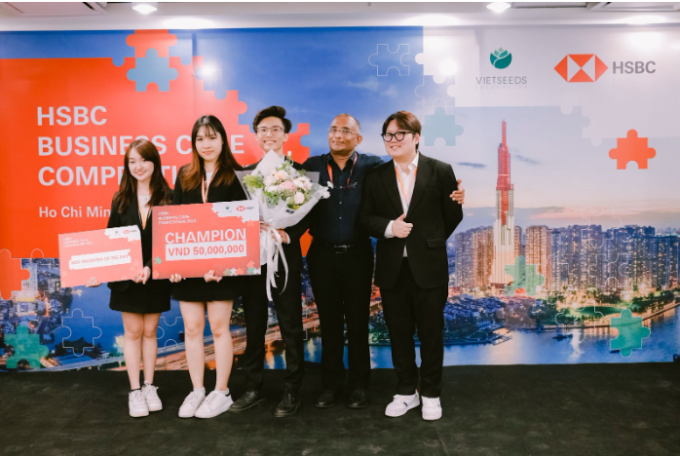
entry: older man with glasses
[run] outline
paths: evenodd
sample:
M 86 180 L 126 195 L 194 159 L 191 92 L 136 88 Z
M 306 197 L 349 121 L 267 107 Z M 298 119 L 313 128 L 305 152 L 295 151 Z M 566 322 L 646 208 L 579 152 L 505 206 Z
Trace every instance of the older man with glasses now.
M 303 163 L 303 169 L 319 172 L 319 184 L 326 185 L 329 181 L 333 187 L 330 198 L 319 202 L 307 219 L 313 240 L 307 256 L 310 279 L 319 314 L 322 336 L 322 355 L 321 370 L 323 390 L 316 402 L 317 408 L 329 408 L 338 401 L 345 382 L 344 347 L 345 343 L 344 327 L 346 322 L 347 330 L 349 374 L 348 386 L 350 392 L 346 406 L 357 409 L 365 407 L 368 402 L 368 386 L 370 374 L 369 322 L 374 256 L 369 235 L 358 227 L 357 220 L 361 203 L 363 182 L 368 172 L 384 163 L 381 158 L 358 153 L 356 149 L 363 141 L 360 122 L 350 114 L 342 113 L 334 118 L 328 131 L 329 153 L 311 157 Z M 464 198 L 463 187 L 450 197 L 462 202 Z

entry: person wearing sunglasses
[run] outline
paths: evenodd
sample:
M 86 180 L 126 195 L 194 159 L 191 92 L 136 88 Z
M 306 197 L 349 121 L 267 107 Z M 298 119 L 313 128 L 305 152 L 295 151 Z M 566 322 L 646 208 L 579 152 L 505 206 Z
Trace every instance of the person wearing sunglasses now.
M 392 358 L 398 382 L 396 394 L 384 413 L 391 418 L 401 416 L 422 403 L 422 419 L 427 420 L 438 420 L 442 415 L 440 396 L 442 386 L 444 310 L 448 295 L 448 259 L 446 242 L 463 218 L 462 205 L 450 196 L 459 187 L 451 165 L 423 155 L 418 149 L 422 125 L 414 114 L 404 111 L 399 111 L 389 116 L 383 124 L 382 133 L 386 152 L 392 157 L 391 161 L 380 166 L 366 177 L 358 223 L 371 235 L 378 239 L 376 260 L 375 283 L 380 289 L 384 316 L 389 332 L 392 350 Z M 414 338 L 416 331 L 420 342 L 421 367 L 418 371 Z

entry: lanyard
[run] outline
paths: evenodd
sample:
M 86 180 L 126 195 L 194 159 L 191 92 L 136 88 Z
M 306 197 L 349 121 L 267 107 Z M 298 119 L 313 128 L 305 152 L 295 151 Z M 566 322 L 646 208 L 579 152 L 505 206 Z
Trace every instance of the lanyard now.
M 357 155 L 355 151 L 355 157 L 353 161 L 352 162 L 352 168 L 351 166 L 349 177 L 348 176 L 346 187 L 349 187 L 349 185 L 355 165 L 358 160 L 358 153 Z M 334 185 L 333 178 L 333 174 L 332 169 L 330 164 L 330 160 L 332 160 L 332 158 L 330 158 L 328 163 L 327 166 L 329 177 L 330 182 Z
M 211 181 L 215 174 L 215 171 L 211 176 L 210 180 L 203 180 L 203 184 L 201 189 L 202 191 L 202 197 L 203 203 L 207 203 L 209 186 Z
M 410 203 L 410 197 L 408 197 L 407 193 L 404 186 L 399 172 L 395 166 L 395 172 L 400 186 L 402 191 L 402 194 L 406 203 L 407 207 Z M 415 181 L 417 170 L 417 166 L 415 169 L 411 180 L 412 180 L 410 188 L 413 189 L 413 188 Z
M 145 210 L 143 218 L 141 213 L 142 209 L 140 209 L 138 214 L 140 218 L 140 221 L 142 226 L 142 230 L 144 230 L 148 221 L 149 216 L 151 211 L 151 209 L 149 205 L 145 204 Z

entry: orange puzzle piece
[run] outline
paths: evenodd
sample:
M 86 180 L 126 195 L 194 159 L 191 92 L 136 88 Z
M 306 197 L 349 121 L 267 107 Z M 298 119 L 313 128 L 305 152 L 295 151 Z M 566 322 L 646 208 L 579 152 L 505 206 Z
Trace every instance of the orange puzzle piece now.
M 177 44 L 177 36 L 168 32 L 168 30 L 136 30 L 134 34 L 129 35 L 126 39 L 126 43 L 131 47 L 135 47 L 135 58 L 142 58 L 146 56 L 147 50 L 152 49 L 157 49 L 159 57 L 169 57 L 169 48 Z
M 617 138 L 617 148 L 610 150 L 609 154 L 610 158 L 617 160 L 617 169 L 626 169 L 628 163 L 632 161 L 636 162 L 639 169 L 648 169 L 648 160 L 655 157 L 656 153 L 655 148 L 648 148 L 648 138 L 639 138 L 636 130 L 632 129 L 628 131 L 626 138 Z
M 21 259 L 15 259 L 11 257 L 10 251 L 6 249 L 1 249 L 0 254 L 0 298 L 9 300 L 13 291 L 20 291 L 22 288 L 22 281 L 28 279 L 30 276 L 30 271 L 22 268 Z

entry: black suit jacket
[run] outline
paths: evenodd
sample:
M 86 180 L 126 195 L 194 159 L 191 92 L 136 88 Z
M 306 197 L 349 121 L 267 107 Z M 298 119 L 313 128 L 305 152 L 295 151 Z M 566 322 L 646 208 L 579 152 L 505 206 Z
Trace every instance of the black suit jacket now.
M 378 238 L 376 257 L 375 284 L 388 289 L 395 286 L 402 260 L 405 245 L 410 265 L 415 280 L 419 287 L 429 289 L 448 284 L 448 262 L 446 242 L 463 218 L 462 206 L 451 200 L 450 194 L 457 189 L 456 178 L 451 165 L 420 154 L 412 198 L 405 221 L 414 225 L 408 237 L 404 239 L 395 237 L 387 239 L 384 235 L 388 224 L 403 214 L 394 162 L 390 161 L 370 172 L 366 179 L 358 223 L 372 236 Z
M 288 244 L 283 243 L 282 245 L 288 266 L 290 271 L 302 271 L 302 259 L 300 242 L 300 238 L 307 230 L 309 226 L 309 220 L 310 212 L 304 219 L 294 226 L 286 228 L 285 230 L 290 239 L 290 243 Z M 253 164 L 245 166 L 244 170 L 253 171 L 259 163 L 259 161 Z M 299 171 L 303 169 L 302 165 L 291 160 L 293 168 Z M 280 267 L 279 271 L 283 271 Z
M 152 231 L 151 210 L 149 210 L 147 217 L 146 227 L 142 229 L 141 216 L 137 200 L 133 200 L 124 213 L 120 213 L 112 201 L 110 216 L 108 221 L 107 228 L 112 228 L 136 225 L 139 229 L 141 234 L 142 252 L 144 265 L 152 269 Z M 115 291 L 125 291 L 133 281 L 121 281 L 119 282 L 109 282 L 106 286 Z M 147 285 L 152 286 L 153 280 L 148 280 Z

